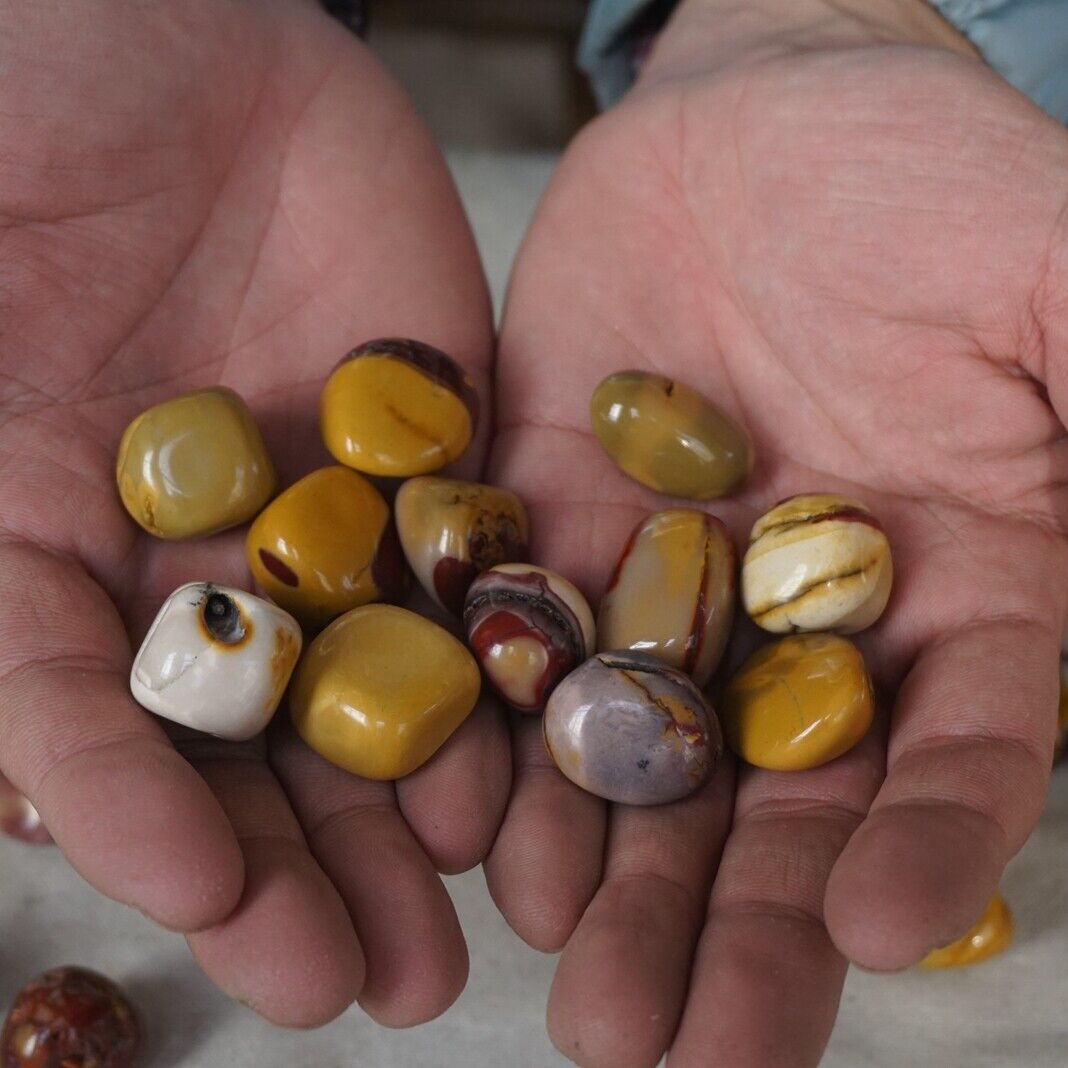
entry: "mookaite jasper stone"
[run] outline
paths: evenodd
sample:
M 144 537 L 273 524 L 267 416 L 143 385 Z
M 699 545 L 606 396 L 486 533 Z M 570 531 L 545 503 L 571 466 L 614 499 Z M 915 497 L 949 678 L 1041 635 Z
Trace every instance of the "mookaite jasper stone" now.
M 965 966 L 978 963 L 1000 953 L 1010 945 L 1014 932 L 1014 922 L 1007 904 L 999 893 L 995 893 L 987 905 L 982 915 L 963 937 L 946 946 L 934 949 L 920 962 L 919 967 L 930 970 Z
M 16 996 L 0 1034 L 0 1067 L 5 1068 L 133 1068 L 142 1047 L 142 1028 L 138 1015 L 116 984 L 95 972 L 75 967 L 61 967 L 47 971 L 21 989 Z
M 874 711 L 871 684 L 859 651 L 847 639 L 827 634 L 797 634 L 755 651 L 728 683 L 719 707 L 725 737 L 734 751 L 752 765 L 773 770 L 793 771 L 813 768 L 833 760 L 851 749 L 869 729 Z
M 304 741 L 324 758 L 354 774 L 377 780 L 397 779 L 414 771 L 432 756 L 472 711 L 481 690 L 478 666 L 464 646 L 441 627 L 414 613 L 391 605 L 368 605 L 339 617 L 311 643 L 295 675 L 290 694 L 290 710 L 295 727 Z
M 655 512 L 640 523 L 632 533 L 617 564 L 601 604 L 596 627 L 599 650 L 631 649 L 649 653 L 691 676 L 700 688 L 706 685 L 719 662 L 729 635 L 733 616 L 735 581 L 735 553 L 723 524 L 713 516 L 693 509 L 679 508 Z
M 479 401 L 472 381 L 448 355 L 428 345 L 408 339 L 383 339 L 369 342 L 350 352 L 331 374 L 322 392 L 320 408 L 321 429 L 325 446 L 339 462 L 374 475 L 404 477 L 429 473 L 458 458 L 465 451 L 477 427 Z
M 795 496 L 775 506 L 754 524 L 742 569 L 742 594 L 747 613 L 761 628 L 778 634 L 799 631 L 830 631 L 851 634 L 873 624 L 885 609 L 892 587 L 892 564 L 889 543 L 877 520 L 861 503 L 835 494 Z
M 149 409 L 130 422 L 121 439 L 116 466 L 116 478 L 121 501 L 134 520 L 147 532 L 161 538 L 176 539 L 205 536 L 242 523 L 252 518 L 269 500 L 275 488 L 275 473 L 258 430 L 244 401 L 230 389 L 214 388 L 184 394 Z
M 26 797 L 16 790 L 6 778 L 0 775 L 0 833 L 31 844 L 50 844 L 53 840 L 42 822 L 39 813 Z
M 513 493 L 493 486 L 429 476 L 408 479 L 398 491 L 394 505 L 397 529 L 408 563 L 426 592 L 439 604 L 457 616 L 462 614 L 467 591 L 478 574 L 498 564 L 523 560 L 528 552 L 529 527 L 526 509 Z
M 598 653 L 564 679 L 549 698 L 544 717 L 544 738 L 550 755 L 565 776 L 582 788 L 609 801 L 635 805 L 653 805 L 679 800 L 699 788 L 722 754 L 722 738 L 716 716 L 693 681 L 654 657 L 628 651 L 616 653 Z
M 591 610 L 578 588 L 560 575 L 532 564 L 502 564 L 483 573 L 472 583 L 465 602 L 464 621 L 469 644 L 478 659 L 488 681 L 504 700 L 522 712 L 541 713 L 551 692 L 564 676 L 593 653 L 595 646 L 595 626 Z
M 749 475 L 753 462 L 752 448 L 746 433 L 716 405 L 689 387 L 661 375 L 637 371 L 624 371 L 609 376 L 596 387 L 590 402 L 591 421 L 596 435 L 611 459 L 632 479 L 663 494 L 697 500 L 706 500 L 726 496 L 738 490 Z
M 231 741 L 245 741 L 262 732 L 276 711 L 301 651 L 302 637 L 297 621 L 275 605 L 246 592 L 210 583 L 190 583 L 178 588 L 164 603 L 146 636 L 132 666 L 130 681 L 132 695 L 145 709 L 179 724 Z
M 404 599 L 410 580 L 389 508 L 377 489 L 364 476 L 341 465 L 316 469 L 281 493 L 251 525 L 246 540 L 246 558 L 254 579 L 265 594 L 311 629 L 318 629 L 343 612 L 373 601 Z

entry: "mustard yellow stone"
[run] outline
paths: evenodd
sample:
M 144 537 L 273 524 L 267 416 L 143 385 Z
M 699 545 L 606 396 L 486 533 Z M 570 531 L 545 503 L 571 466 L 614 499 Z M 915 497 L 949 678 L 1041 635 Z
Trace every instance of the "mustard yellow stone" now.
M 397 477 L 427 474 L 458 458 L 468 446 L 477 424 L 478 399 L 472 382 L 449 356 L 429 346 L 406 339 L 384 339 L 366 344 L 350 353 L 329 377 L 321 395 L 320 418 L 322 436 L 327 449 L 341 463 L 370 474 Z
M 1007 948 L 1013 939 L 1014 924 L 1011 912 L 1000 893 L 995 893 L 977 921 L 964 936 L 946 946 L 934 949 L 920 962 L 919 967 L 928 970 L 951 968 L 972 965 L 995 956 Z
M 412 612 L 390 605 L 369 605 L 341 615 L 312 642 L 298 667 L 290 692 L 291 719 L 303 740 L 324 758 L 354 774 L 370 779 L 389 780 L 406 776 L 427 761 L 470 714 L 479 696 L 480 670 L 468 650 L 443 628 Z
M 595 433 L 608 455 L 632 479 L 663 494 L 697 500 L 706 500 L 726 496 L 740 489 L 753 467 L 753 452 L 747 434 L 725 413 L 697 391 L 664 376 L 638 371 L 625 371 L 608 376 L 596 387 L 590 402 L 591 421 Z
M 317 629 L 344 612 L 376 600 L 400 600 L 406 592 L 408 574 L 388 506 L 376 488 L 360 474 L 344 466 L 330 466 L 313 471 L 280 494 L 253 522 L 246 537 L 246 560 L 255 581 L 268 597 L 310 629 Z
M 121 437 L 116 464 L 116 481 L 122 503 L 133 519 L 147 532 L 163 539 L 181 539 L 209 535 L 248 521 L 268 502 L 275 488 L 275 473 L 258 429 L 244 401 L 230 389 L 219 387 L 183 394 L 146 410 L 131 422 Z
M 874 714 L 871 684 L 859 651 L 847 639 L 827 634 L 796 634 L 753 652 L 727 685 L 719 709 L 724 733 L 732 749 L 752 765 L 773 770 L 794 771 L 817 767 L 834 759 L 851 749 L 868 731 Z

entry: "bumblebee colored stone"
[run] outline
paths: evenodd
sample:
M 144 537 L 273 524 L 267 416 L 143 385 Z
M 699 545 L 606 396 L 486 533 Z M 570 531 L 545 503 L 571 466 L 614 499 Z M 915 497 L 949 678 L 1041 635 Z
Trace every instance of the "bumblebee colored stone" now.
M 1014 932 L 1014 922 L 1007 904 L 999 893 L 995 893 L 979 918 L 964 936 L 946 946 L 934 949 L 920 962 L 919 967 L 928 970 L 951 968 L 972 965 L 999 954 L 1010 945 Z
M 138 1014 L 117 985 L 103 976 L 86 969 L 68 966 L 49 970 L 23 987 L 16 996 L 0 1033 L 0 1067 L 5 1068 L 131 1068 L 138 1060 L 143 1043 L 143 1030 Z
M 833 631 L 849 635 L 873 624 L 885 609 L 892 587 L 892 564 L 889 543 L 877 520 L 864 505 L 847 497 L 823 494 L 796 496 L 783 501 L 761 517 L 753 527 L 742 567 L 742 595 L 747 613 L 762 628 L 777 634 L 799 631 Z
M 128 513 L 148 533 L 168 540 L 209 535 L 248 521 L 268 502 L 275 488 L 275 473 L 256 425 L 244 401 L 231 390 L 219 387 L 184 394 L 149 409 L 130 422 L 121 439 L 116 466 L 116 479 L 121 500 Z
M 660 375 L 638 371 L 622 371 L 609 376 L 598 385 L 591 398 L 590 411 L 594 432 L 610 457 L 629 477 L 661 493 L 696 500 L 706 500 L 726 496 L 738 490 L 748 477 L 753 465 L 753 452 L 747 434 L 717 406 L 690 387 Z
M 431 473 L 459 457 L 466 449 L 477 427 L 479 402 L 473 382 L 448 355 L 428 345 L 413 340 L 393 338 L 369 342 L 350 352 L 331 374 L 321 395 L 320 420 L 324 445 L 339 462 L 373 475 L 403 477 Z
M 30 844 L 51 844 L 52 840 L 35 807 L 4 777 L 0 775 L 0 833 Z
M 723 524 L 715 517 L 693 509 L 679 508 L 656 512 L 638 524 L 624 548 L 601 603 L 597 624 L 598 648 L 603 651 L 629 649 L 649 653 L 691 676 L 700 688 L 706 685 L 720 660 L 730 632 L 734 609 L 735 551 Z
M 549 696 L 543 723 L 545 743 L 552 758 L 564 775 L 583 789 L 607 800 L 632 805 L 655 805 L 682 799 L 700 786 L 722 755 L 722 738 L 716 715 L 693 681 L 653 656 L 628 651 L 598 653 L 566 677 Z
M 365 477 L 348 468 L 336 465 L 315 470 L 282 492 L 251 525 L 246 538 L 246 560 L 259 589 L 310 628 L 318 629 L 344 612 L 375 600 L 402 600 L 408 589 L 408 573 L 389 508 L 377 489 Z
M 546 569 L 527 564 L 501 564 L 483 573 L 469 587 L 463 616 L 469 644 L 493 689 L 507 702 L 522 712 L 539 713 L 559 681 L 595 651 L 595 627 L 592 612 L 580 591 L 565 578 Z
M 473 709 L 480 692 L 479 668 L 466 648 L 443 628 L 412 612 L 392 605 L 367 605 L 339 617 L 312 642 L 297 671 L 290 694 L 291 717 L 301 738 L 324 758 L 354 774 L 377 780 L 398 779 L 411 773 L 433 756 Z
M 440 605 L 457 615 L 462 615 L 467 590 L 478 574 L 498 564 L 523 560 L 528 554 L 529 524 L 525 508 L 513 493 L 493 486 L 429 476 L 408 479 L 398 491 L 394 504 L 397 529 L 408 563 L 426 592 Z
M 720 717 L 725 737 L 733 750 L 752 765 L 773 770 L 794 771 L 817 767 L 834 759 L 851 749 L 869 730 L 874 711 L 871 684 L 859 651 L 848 639 L 828 634 L 797 634 L 754 651 L 728 683 L 720 703 Z
M 129 685 L 134 698 L 152 713 L 202 732 L 233 741 L 244 741 L 262 732 L 278 707 L 301 650 L 302 638 L 298 622 L 277 606 L 241 590 L 201 582 L 182 585 L 164 602 L 133 663 Z

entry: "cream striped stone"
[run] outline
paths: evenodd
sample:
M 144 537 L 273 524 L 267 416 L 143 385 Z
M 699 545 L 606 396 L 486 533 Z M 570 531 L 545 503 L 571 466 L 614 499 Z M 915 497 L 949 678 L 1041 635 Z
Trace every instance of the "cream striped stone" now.
M 892 563 L 889 543 L 880 525 L 868 509 L 855 500 L 834 494 L 800 495 L 779 503 L 755 523 L 743 562 L 741 580 L 743 602 L 748 614 L 760 627 L 775 634 L 800 631 L 832 631 L 845 634 L 857 632 L 873 624 L 884 611 L 892 588 Z

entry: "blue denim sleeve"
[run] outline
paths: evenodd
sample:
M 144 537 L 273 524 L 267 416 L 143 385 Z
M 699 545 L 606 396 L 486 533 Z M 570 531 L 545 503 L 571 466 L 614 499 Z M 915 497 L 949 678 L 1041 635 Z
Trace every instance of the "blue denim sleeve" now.
M 973 42 L 993 68 L 1061 122 L 1068 122 L 1068 0 L 929 0 L 938 10 Z M 630 87 L 635 75 L 635 44 L 643 26 L 665 21 L 674 4 L 658 0 L 593 0 L 579 47 L 579 64 L 589 75 L 598 100 L 604 108 L 615 102 Z

